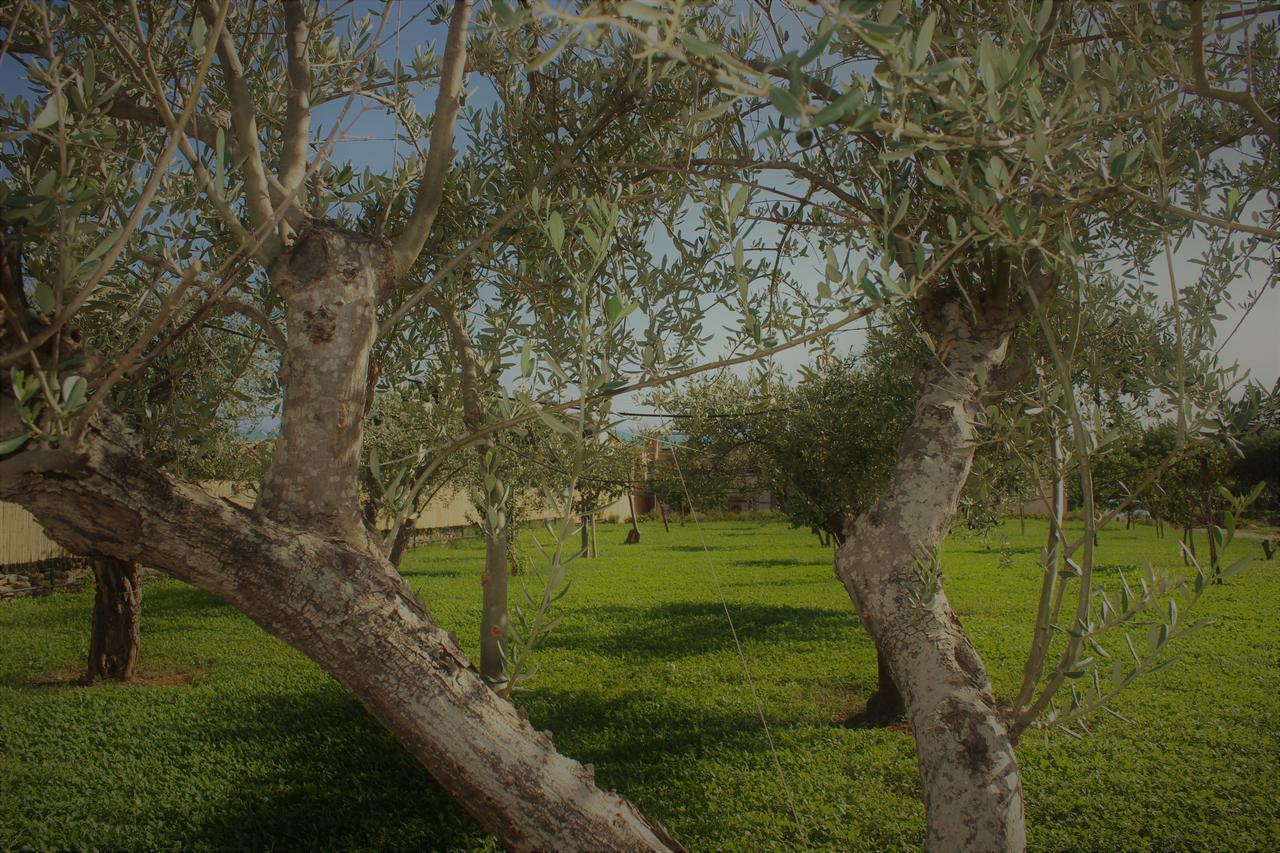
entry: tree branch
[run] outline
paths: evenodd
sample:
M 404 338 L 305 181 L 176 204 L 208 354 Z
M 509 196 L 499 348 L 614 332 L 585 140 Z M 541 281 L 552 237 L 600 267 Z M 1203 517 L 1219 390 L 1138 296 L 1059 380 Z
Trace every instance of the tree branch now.
M 429 291 L 424 301 L 444 319 L 449 328 L 455 353 L 459 361 L 460 375 L 460 388 L 463 404 L 463 421 L 468 430 L 474 430 L 479 427 L 483 414 L 483 410 L 480 397 L 478 375 L 475 353 L 470 335 L 458 314 L 447 301 Z
M 403 276 L 409 271 L 425 244 L 442 201 L 444 184 L 452 161 L 454 128 L 460 105 L 460 96 L 466 65 L 466 46 L 469 22 L 473 4 L 470 0 L 455 0 L 446 41 L 439 89 L 427 157 L 414 201 L 414 209 L 401 233 L 393 241 L 393 255 L 397 276 Z
M 1168 202 L 1162 202 L 1134 188 L 1122 185 L 1121 190 L 1136 199 L 1147 203 L 1158 209 L 1168 211 L 1198 222 L 1225 230 L 1249 233 L 1280 243 L 1280 231 L 1224 219 L 1199 212 Z
M 231 109 L 231 121 L 239 140 L 245 178 L 245 201 L 253 231 L 272 227 L 274 216 L 272 199 L 260 150 L 255 106 L 243 74 L 243 69 L 230 34 L 222 31 L 217 40 L 217 51 L 224 76 Z M 265 239 L 264 250 L 271 256 L 277 255 L 283 246 L 277 236 Z M 211 21 L 214 11 L 210 0 L 198 0 L 198 9 L 206 21 Z
M 284 0 L 288 59 L 287 70 L 289 83 L 279 176 L 280 182 L 286 193 L 294 193 L 300 206 L 303 201 L 303 184 L 307 166 L 310 120 L 310 100 L 311 78 L 309 59 L 309 31 L 305 8 L 300 0 Z
M 1183 87 L 1184 91 L 1204 97 L 1241 106 L 1274 142 L 1280 142 L 1280 122 L 1272 119 L 1250 91 L 1237 91 L 1214 87 L 1209 81 L 1204 62 L 1204 31 L 1203 14 L 1204 0 L 1194 0 L 1191 6 L 1192 65 L 1194 85 Z
M 136 202 L 134 208 L 112 245 L 101 258 L 92 274 L 59 315 L 41 332 L 10 351 L 0 355 L 0 367 L 15 363 L 41 346 L 68 323 L 89 298 L 114 264 L 129 241 L 159 188 L 162 179 L 177 148 L 181 132 L 190 120 L 210 66 L 213 52 L 207 48 L 198 64 L 186 107 L 175 125 L 180 135 L 173 135 L 156 161 L 151 173 Z M 223 0 L 219 8 L 214 11 L 209 31 L 213 37 L 220 35 L 232 0 Z

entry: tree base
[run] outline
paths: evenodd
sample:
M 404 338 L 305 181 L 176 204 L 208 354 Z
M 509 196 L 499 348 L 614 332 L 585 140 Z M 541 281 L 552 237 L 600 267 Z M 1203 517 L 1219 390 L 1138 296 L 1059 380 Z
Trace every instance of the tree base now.
M 83 683 L 90 685 L 100 680 L 124 682 L 132 679 L 135 673 L 140 645 L 139 632 L 141 601 L 140 570 L 135 563 L 107 558 L 100 558 L 93 561 L 96 591 L 93 614 L 89 657 Z
M 849 717 L 841 723 L 844 727 L 862 729 L 895 727 L 906 724 L 906 715 L 900 695 L 895 692 L 878 691 L 872 695 L 863 709 Z

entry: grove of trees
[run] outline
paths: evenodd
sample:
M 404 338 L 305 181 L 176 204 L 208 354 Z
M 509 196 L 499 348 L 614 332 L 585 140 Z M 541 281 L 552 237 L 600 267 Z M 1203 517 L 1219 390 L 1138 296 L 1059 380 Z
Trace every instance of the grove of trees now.
M 222 598 L 328 671 L 481 823 L 512 849 L 679 849 L 679 842 L 536 732 L 508 697 L 508 529 L 521 429 L 536 423 L 559 443 L 547 497 L 564 505 L 539 614 L 563 591 L 578 532 L 572 485 L 589 481 L 612 398 L 816 342 L 866 317 L 894 317 L 893 360 L 795 390 L 794 404 L 864 418 L 862 393 L 893 394 L 870 461 L 805 455 L 815 421 L 787 420 L 777 456 L 792 466 L 836 467 L 820 500 L 790 492 L 803 522 L 834 533 L 819 512 L 843 512 L 833 566 L 899 688 L 916 743 L 930 850 L 1022 850 L 1027 840 L 1016 742 L 1031 728 L 1072 728 L 1158 661 L 1166 645 L 1194 628 L 1179 616 L 1204 592 L 1204 567 L 1186 584 L 1158 578 L 1117 603 L 1093 579 L 1095 531 L 1148 491 L 1162 470 L 1211 446 L 1231 448 L 1240 377 L 1217 361 L 1217 314 L 1256 302 L 1243 285 L 1274 286 L 1280 62 L 1270 6 L 1251 2 L 833 2 L 738 5 L 671 2 L 375 5 L 317 2 L 25 0 L 3 14 L 3 63 L 20 63 L 27 88 L 0 101 L 0 309 L 0 498 L 26 506 L 55 540 L 81 555 L 161 570 Z M 1020 695 L 1002 703 L 946 595 L 941 551 L 981 448 L 999 441 L 1019 458 L 1031 488 L 1056 505 L 1074 479 L 1086 535 L 1069 542 L 1056 511 Z M 487 540 L 479 671 L 395 570 L 400 528 L 455 469 L 475 479 Z M 1125 407 L 1170 423 L 1168 451 L 1110 507 L 1098 478 Z M 207 462 L 265 415 L 275 434 L 251 510 L 214 496 L 192 482 Z M 1104 631 L 1133 631 L 1138 613 L 1145 625 L 1132 661 L 1102 672 L 1090 651 Z M 373 114 L 390 130 L 392 158 L 363 160 L 345 142 Z M 400 13 L 425 15 L 438 42 L 399 52 Z M 1243 503 L 1220 495 L 1221 545 Z

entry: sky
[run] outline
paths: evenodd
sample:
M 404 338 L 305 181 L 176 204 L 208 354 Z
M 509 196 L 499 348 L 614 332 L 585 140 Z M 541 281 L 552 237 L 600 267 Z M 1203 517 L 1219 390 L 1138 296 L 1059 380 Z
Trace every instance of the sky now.
M 1225 362 L 1237 362 L 1269 390 L 1280 376 L 1280 293 L 1273 287 L 1260 295 L 1257 304 L 1222 347 L 1221 356 Z M 385 172 L 408 152 L 408 146 L 394 140 L 397 125 L 390 117 L 377 110 L 353 110 L 346 115 L 350 124 L 347 136 L 334 152 L 334 160 L 350 159 L 357 165 Z M 400 0 L 389 7 L 379 54 L 388 62 L 399 55 L 409 60 L 416 47 L 441 43 L 445 26 L 431 22 L 432 5 L 423 0 Z M 1264 280 L 1259 270 L 1252 281 L 1240 281 L 1232 294 L 1233 306 L 1224 310 L 1225 319 L 1218 321 L 1219 339 L 1225 339 L 1243 315 L 1243 308 L 1259 291 Z M 1202 238 L 1189 238 L 1175 256 L 1175 274 L 1184 285 L 1196 274 L 1193 261 L 1203 250 Z M 0 91 L 9 96 L 27 91 L 22 67 L 12 58 L 0 59 Z M 792 374 L 811 357 L 805 347 L 798 347 L 775 356 L 771 360 L 785 373 Z M 789 272 L 815 284 L 823 277 L 823 260 L 810 263 L 802 258 L 791 263 Z M 715 307 L 704 324 L 707 329 L 738 325 L 738 312 Z M 317 110 L 315 125 L 318 134 L 327 134 L 343 104 L 335 103 Z M 857 351 L 866 335 L 856 327 L 837 333 L 836 346 Z M 418 87 L 416 98 L 420 112 L 427 115 L 433 110 L 436 88 L 430 84 Z M 1152 284 L 1162 295 L 1169 292 L 1164 263 L 1156 263 L 1151 271 Z M 472 77 L 469 98 L 472 104 L 492 104 L 492 95 L 479 87 L 478 78 Z M 381 16 L 383 9 L 382 0 L 356 0 L 356 8 Z M 642 401 L 624 396 L 617 401 L 614 408 L 625 410 L 643 409 Z M 707 362 L 727 355 L 728 341 L 707 350 Z

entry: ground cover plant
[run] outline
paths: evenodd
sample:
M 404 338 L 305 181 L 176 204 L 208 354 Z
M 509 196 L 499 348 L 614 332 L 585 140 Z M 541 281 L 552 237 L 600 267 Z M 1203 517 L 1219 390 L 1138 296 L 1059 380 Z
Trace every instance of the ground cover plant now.
M 711 522 L 705 533 L 791 793 L 781 783 L 693 525 L 645 524 L 640 545 L 622 546 L 627 526 L 601 527 L 602 559 L 574 562 L 572 591 L 555 606 L 564 621 L 537 652 L 538 675 L 517 699 L 537 728 L 553 731 L 557 749 L 594 765 L 598 780 L 670 827 L 690 849 L 918 849 L 925 830 L 913 741 L 906 731 L 851 729 L 833 723 L 857 711 L 875 686 L 874 648 L 831 570 L 831 552 L 809 534 L 776 522 Z M 181 582 L 165 580 L 147 587 L 140 684 L 78 688 L 65 683 L 82 672 L 92 591 L 10 602 L 0 609 L 0 848 L 334 848 L 495 849 L 496 843 L 330 677 L 227 605 Z M 1140 680 L 1114 704 L 1133 724 L 1100 715 L 1088 739 L 1025 734 L 1017 753 L 1025 772 L 1031 850 L 1242 850 L 1280 847 L 1280 769 L 1280 571 L 1275 563 L 1260 562 L 1201 599 L 1194 614 L 1217 622 L 1178 645 L 1179 662 Z M 942 554 L 949 595 L 985 661 L 1000 700 L 1016 691 L 1030 635 L 1045 523 L 1013 521 L 984 534 L 951 535 Z M 422 548 L 406 555 L 401 571 L 472 655 L 479 622 L 474 592 L 485 556 L 482 542 Z M 1176 539 L 1139 526 L 1103 531 L 1097 580 L 1110 586 L 1145 553 L 1158 566 L 1182 573 Z M 1240 538 L 1228 557 L 1259 550 L 1256 542 Z

